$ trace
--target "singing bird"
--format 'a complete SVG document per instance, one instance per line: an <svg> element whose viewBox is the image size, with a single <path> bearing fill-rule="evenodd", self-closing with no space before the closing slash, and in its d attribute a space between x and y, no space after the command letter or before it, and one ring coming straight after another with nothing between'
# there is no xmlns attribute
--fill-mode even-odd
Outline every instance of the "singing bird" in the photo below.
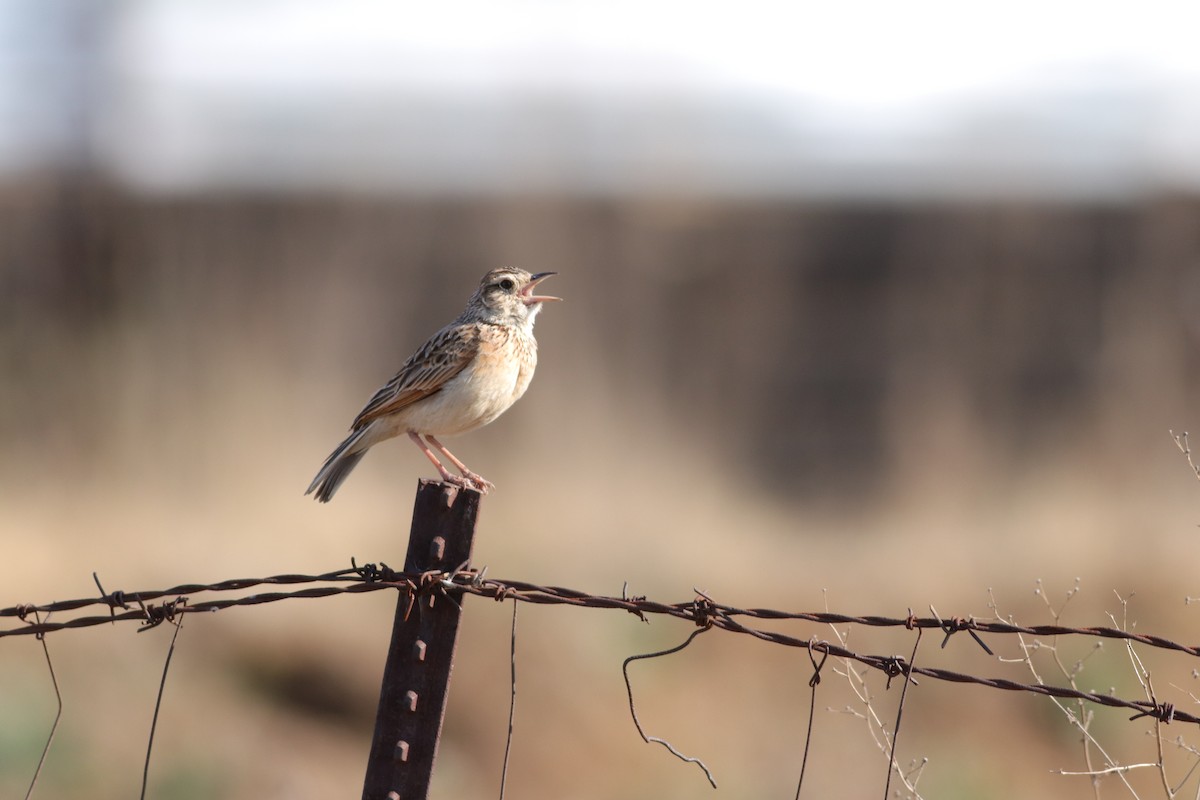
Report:
<svg viewBox="0 0 1200 800"><path fill-rule="evenodd" d="M506 266L486 273L459 318L434 334L371 399L353 421L350 435L329 455L306 492L327 503L370 447L380 442L404 434L430 459L444 482L486 493L495 485L471 470L442 444L437 437L464 433L494 421L526 392L537 364L537 344L533 334L534 322L544 303L562 299L533 293L536 285L556 272L531 273ZM455 477L429 447L441 452L462 474Z"/></svg>

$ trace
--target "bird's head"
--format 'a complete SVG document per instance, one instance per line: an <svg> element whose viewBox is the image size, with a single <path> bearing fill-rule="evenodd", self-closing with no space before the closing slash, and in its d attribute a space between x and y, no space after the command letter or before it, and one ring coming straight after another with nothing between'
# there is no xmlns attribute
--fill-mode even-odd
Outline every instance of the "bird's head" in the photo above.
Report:
<svg viewBox="0 0 1200 800"><path fill-rule="evenodd" d="M539 282L557 273L547 272L532 274L518 268L504 267L489 272L484 276L467 309L473 309L485 319L531 326L544 302L561 301L558 297L533 294Z"/></svg>

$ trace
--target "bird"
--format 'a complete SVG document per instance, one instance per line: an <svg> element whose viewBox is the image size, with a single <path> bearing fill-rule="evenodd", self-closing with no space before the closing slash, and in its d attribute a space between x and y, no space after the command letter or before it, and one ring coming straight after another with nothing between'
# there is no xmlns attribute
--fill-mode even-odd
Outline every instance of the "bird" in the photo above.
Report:
<svg viewBox="0 0 1200 800"><path fill-rule="evenodd" d="M464 433L492 422L515 403L527 390L537 365L537 343L533 334L534 322L544 304L562 299L533 293L538 284L556 272L530 273L521 269L503 266L485 274L459 317L436 333L406 360L395 376L376 392L354 419L347 438L330 454L305 492L327 503L374 444L405 434L434 465L443 481L485 494L495 485L469 469L441 443L438 437ZM434 452L435 448L458 469L461 477L451 473Z"/></svg>

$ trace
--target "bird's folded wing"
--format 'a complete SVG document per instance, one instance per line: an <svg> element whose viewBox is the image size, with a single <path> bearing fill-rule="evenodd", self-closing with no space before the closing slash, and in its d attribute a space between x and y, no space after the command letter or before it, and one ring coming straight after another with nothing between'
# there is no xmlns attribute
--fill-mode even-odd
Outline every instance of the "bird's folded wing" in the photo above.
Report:
<svg viewBox="0 0 1200 800"><path fill-rule="evenodd" d="M421 349L411 356L396 375L376 393L354 420L352 429L356 430L378 418L398 411L441 390L447 382L464 370L476 356L479 350L479 333L473 326L455 325L443 329L433 336Z"/></svg>

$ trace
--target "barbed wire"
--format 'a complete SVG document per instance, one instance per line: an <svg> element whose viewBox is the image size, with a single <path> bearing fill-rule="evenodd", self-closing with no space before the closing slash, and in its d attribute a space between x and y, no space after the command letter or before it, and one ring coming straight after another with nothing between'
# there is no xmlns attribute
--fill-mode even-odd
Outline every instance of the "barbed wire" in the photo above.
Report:
<svg viewBox="0 0 1200 800"><path fill-rule="evenodd" d="M486 572L463 565L454 570L419 573L396 572L383 563L358 565L352 558L351 567L314 575L294 574L178 585L167 589L105 592L96 575L92 574L101 596L0 608L0 618L15 618L22 624L0 630L0 636L43 635L62 630L131 621L141 622L140 632L182 615L303 598L311 599L384 590L408 591L410 607L421 595L452 592L528 603L622 610L646 620L648 615L666 616L753 637L760 640L851 660L882 672L890 679L902 675L1089 702L1135 712L1131 719L1146 716L1165 722L1200 723L1199 717L1177 709L1171 704L1121 698L1111 695L1039 683L1031 684L995 677L983 677L932 667L914 667L902 656L857 653L841 645L813 637L803 638L744 624L741 620L804 621L828 625L857 625L943 631L943 649L953 634L967 631L988 654L993 654L981 635L1020 634L1043 637L1076 636L1116 639L1200 657L1200 646L1185 645L1162 636L1134 632L1108 626L1025 625L964 617L943 618L932 608L930 617L908 616L851 615L831 612L795 612L764 608L744 608L718 603L700 591L688 602L665 603L638 596L605 596L568 588L486 577ZM195 595L242 591L260 586L319 584L298 590L255 593L229 598L194 600ZM64 620L51 620L49 616L99 606L108 608L108 615L79 616Z"/></svg>
<svg viewBox="0 0 1200 800"><path fill-rule="evenodd" d="M698 589L690 602L664 603L628 594L625 586L619 597L521 581L492 579L465 563L451 571L399 572L382 563L358 565L352 558L350 567L313 575L293 574L182 584L165 589L107 592L94 572L98 596L0 608L0 619L18 622L0 630L0 637L33 635L42 647L58 707L25 797L29 799L37 785L63 714L63 701L45 636L62 630L136 621L139 633L170 621L175 629L165 658L143 764L141 797L146 795L152 751L167 678L184 615L303 598L310 599L396 589L406 623L414 609L432 608L441 596L457 606L463 594L513 602L510 644L510 701L504 758L500 779L500 800L504 798L514 728L518 607L523 603L623 610L646 622L652 614L691 622L695 627L683 642L671 648L627 657L621 665L635 730L647 744L660 744L679 760L697 765L715 790L716 779L704 760L683 753L665 739L647 734L637 714L629 668L634 661L664 657L687 648L701 633L723 630L806 651L812 665L808 721L795 797L799 800L804 783L823 668L832 654L844 665L831 670L846 679L868 712L861 715L889 763L883 797L890 797L893 774L903 783L903 791L920 800L916 785L927 759L911 762L906 772L896 760L896 749L908 688L924 678L1048 696L1083 735L1087 772L1056 771L1061 775L1090 775L1094 786L1101 777L1114 774L1133 792L1124 774L1136 768L1158 768L1166 797L1173 798L1200 766L1200 751L1177 737L1175 746L1197 757L1175 787L1168 779L1161 726L1174 721L1200 724L1200 718L1157 699L1152 680L1133 644L1200 657L1200 645L1186 645L1162 636L1131 632L1111 614L1112 626L1071 627L1059 624L1062 610L1051 609L1055 624L1026 626L999 618L943 617L931 606L929 617L917 616L910 608L904 617L842 614L828 611L800 612L722 604ZM1024 637L1079 636L1123 641L1145 695L1141 701L1077 689L1076 674L1053 656L1069 686L1052 686L1043 681L1029 654L1042 643L1028 644ZM1025 663L1035 684L915 665L924 630L941 630L943 650L955 633L967 632L984 653L997 657L982 636L1016 634L1023 659L997 659L1000 663ZM1094 712L1084 709L1085 702L1134 711L1129 720L1153 719L1157 762L1122 765L1111 759L1088 730ZM857 653L846 646L851 625L904 628L915 633L910 657ZM903 684L890 733L871 705L864 678L874 669L885 674L888 689L899 676ZM750 620L808 622L831 626L832 642L811 635L807 639L755 626ZM1195 475L1200 478L1200 465L1192 459L1187 433L1171 434ZM1102 754L1106 767L1093 766L1092 747ZM245 593L263 586L305 588ZM196 599L196 596L232 592L240 596ZM1070 711L1058 699L1076 700L1079 709ZM108 615L85 612L97 606L106 609ZM859 671L851 662L870 668Z"/></svg>

